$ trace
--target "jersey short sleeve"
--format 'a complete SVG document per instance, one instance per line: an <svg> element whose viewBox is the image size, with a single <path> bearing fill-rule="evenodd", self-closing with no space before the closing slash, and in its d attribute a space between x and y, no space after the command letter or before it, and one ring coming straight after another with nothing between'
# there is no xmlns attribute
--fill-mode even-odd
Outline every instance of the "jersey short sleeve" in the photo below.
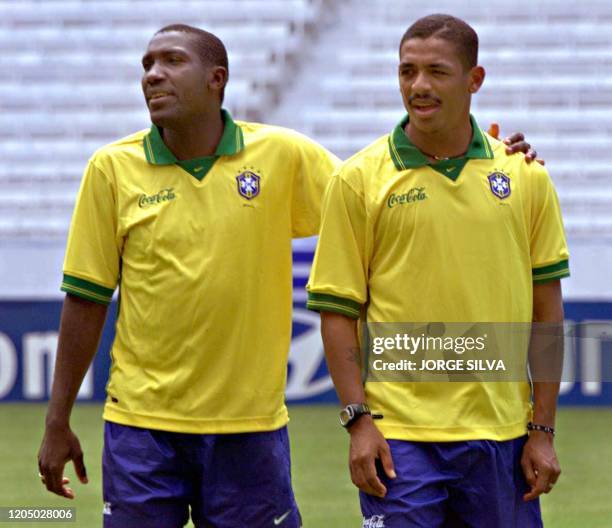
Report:
<svg viewBox="0 0 612 528"><path fill-rule="evenodd" d="M532 198L530 243L530 249L533 278L534 282L543 282L569 277L569 254L563 224L558 197L547 171L541 165L536 163L532 167L531 182L533 191Z"/></svg>
<svg viewBox="0 0 612 528"><path fill-rule="evenodd" d="M295 150L295 168L293 176L293 186L291 210L292 214L292 237L305 237L317 235L320 225L321 205L322 197L332 175L340 163L339 159L320 145L305 137L297 134L293 146Z"/></svg>
<svg viewBox="0 0 612 528"><path fill-rule="evenodd" d="M64 265L64 274L61 290L101 304L109 304L118 281L120 262L120 244L117 238L116 190L94 157L87 165L77 199L69 232Z"/></svg>
<svg viewBox="0 0 612 528"><path fill-rule="evenodd" d="M360 317L361 309L367 299L366 223L366 213L363 195L353 188L340 176L333 176L324 198L321 230L309 281L307 286L308 294L307 308L316 311L329 311L339 313L356 319Z"/></svg>

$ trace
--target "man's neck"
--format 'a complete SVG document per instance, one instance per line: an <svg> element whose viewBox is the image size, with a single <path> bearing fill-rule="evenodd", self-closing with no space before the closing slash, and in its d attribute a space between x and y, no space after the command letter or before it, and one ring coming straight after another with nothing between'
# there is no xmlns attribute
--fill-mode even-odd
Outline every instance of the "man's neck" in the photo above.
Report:
<svg viewBox="0 0 612 528"><path fill-rule="evenodd" d="M162 133L163 140L166 145L178 160L187 160L201 157L214 155L223 135L224 125L220 112L215 112L213 115L202 117L187 124L181 127L163 128Z"/></svg>
<svg viewBox="0 0 612 528"><path fill-rule="evenodd" d="M472 125L469 118L456 127L431 133L424 132L411 125L410 121L405 127L404 131L413 144L426 156L432 161L463 156L468 151L473 135Z"/></svg>

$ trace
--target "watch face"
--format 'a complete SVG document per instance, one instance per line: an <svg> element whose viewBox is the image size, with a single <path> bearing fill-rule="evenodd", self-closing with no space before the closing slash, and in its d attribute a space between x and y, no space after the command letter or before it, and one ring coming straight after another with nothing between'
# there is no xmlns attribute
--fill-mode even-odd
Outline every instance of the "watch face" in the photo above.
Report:
<svg viewBox="0 0 612 528"><path fill-rule="evenodd" d="M340 424L344 426L350 421L354 414L352 408L345 408L341 410L340 415Z"/></svg>

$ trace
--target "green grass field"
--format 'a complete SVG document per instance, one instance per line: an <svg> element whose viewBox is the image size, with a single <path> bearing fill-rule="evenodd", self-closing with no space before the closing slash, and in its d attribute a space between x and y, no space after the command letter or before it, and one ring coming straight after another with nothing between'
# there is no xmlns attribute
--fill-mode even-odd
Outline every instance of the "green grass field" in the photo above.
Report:
<svg viewBox="0 0 612 528"><path fill-rule="evenodd" d="M88 485L74 484L77 499L69 501L47 494L37 476L36 455L41 437L45 407L37 404L1 404L0 409L0 506L74 506L77 510L77 522L50 524L56 526L93 528L101 525L101 489L100 464L102 433L101 409L99 405L81 404L74 412L73 427L81 439L90 480ZM556 528L610 528L612 524L612 409L560 409L557 426L559 431L556 442L563 473L553 493L543 498L545 526ZM357 494L350 481L347 468L348 435L338 426L336 408L332 406L297 406L290 408L294 485L306 528L349 528L361 526ZM18 526L49 526L49 524L23 523ZM74 473L71 466L67 473L74 480Z"/></svg>

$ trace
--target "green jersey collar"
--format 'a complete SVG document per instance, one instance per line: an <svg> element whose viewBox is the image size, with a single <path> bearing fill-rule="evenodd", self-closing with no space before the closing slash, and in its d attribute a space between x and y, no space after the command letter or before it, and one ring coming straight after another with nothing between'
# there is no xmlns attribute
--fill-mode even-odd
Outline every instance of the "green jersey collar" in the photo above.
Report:
<svg viewBox="0 0 612 528"><path fill-rule="evenodd" d="M209 158L215 158L219 156L227 156L235 154L241 151L244 147L244 142L243 133L240 126L235 123L228 111L222 109L221 112L224 125L224 129L223 134L214 155ZM145 155L148 162L155 165L165 165L174 164L179 162L163 141L160 128L153 124L149 132L145 137L143 143Z"/></svg>
<svg viewBox="0 0 612 528"><path fill-rule="evenodd" d="M390 155L397 170L406 170L410 168L416 168L428 165L439 165L439 163L432 164L426 156L413 144L405 133L404 129L409 120L408 114L406 114L390 134L388 139ZM473 131L472 141L464 158L473 159L493 159L493 154L490 145L485 135L479 127L474 117L470 114L470 119Z"/></svg>

